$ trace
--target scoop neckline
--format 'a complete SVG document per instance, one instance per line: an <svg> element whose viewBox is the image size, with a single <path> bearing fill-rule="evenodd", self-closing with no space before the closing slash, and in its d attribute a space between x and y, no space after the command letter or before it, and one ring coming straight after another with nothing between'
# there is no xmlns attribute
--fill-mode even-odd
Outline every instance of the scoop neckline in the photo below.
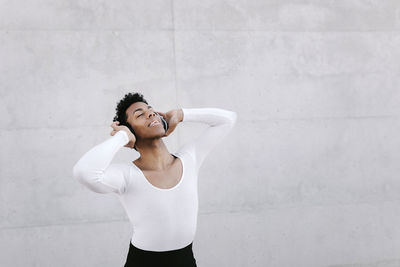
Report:
<svg viewBox="0 0 400 267"><path fill-rule="evenodd" d="M185 171L185 167L184 162L179 154L169 153L177 158L179 158L182 164L182 174L178 183L174 186L170 188L160 188L152 184L146 177L140 168L132 161L132 163L136 169L140 172L141 175L144 179L147 184L156 189L162 191L169 191L173 190L179 186L182 182L184 178Z"/></svg>

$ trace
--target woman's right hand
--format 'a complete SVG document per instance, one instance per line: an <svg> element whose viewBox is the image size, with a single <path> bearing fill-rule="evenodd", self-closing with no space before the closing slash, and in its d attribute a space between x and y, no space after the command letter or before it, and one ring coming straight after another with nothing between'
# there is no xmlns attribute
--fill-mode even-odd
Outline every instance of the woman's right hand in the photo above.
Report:
<svg viewBox="0 0 400 267"><path fill-rule="evenodd" d="M118 121L114 121L111 125L111 126L113 129L111 133L109 134L112 136L114 136L117 132L121 130L126 132L127 133L129 138L129 142L124 146L126 147L133 148L135 144L136 140L136 138L134 134L130 131L128 127L124 125L120 126Z"/></svg>

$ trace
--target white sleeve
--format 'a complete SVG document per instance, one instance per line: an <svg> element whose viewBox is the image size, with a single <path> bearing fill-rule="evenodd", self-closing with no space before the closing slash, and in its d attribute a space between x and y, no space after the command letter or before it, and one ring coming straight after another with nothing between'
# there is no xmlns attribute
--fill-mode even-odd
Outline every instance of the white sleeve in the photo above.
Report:
<svg viewBox="0 0 400 267"><path fill-rule="evenodd" d="M183 118L182 122L198 122L208 124L208 127L191 141L185 145L186 148L192 151L196 162L196 170L197 172L208 154L231 130L236 123L237 113L233 111L217 108L181 108L183 112Z"/></svg>
<svg viewBox="0 0 400 267"><path fill-rule="evenodd" d="M128 177L124 173L124 169L122 165L118 163L110 164L118 150L129 142L128 134L122 130L119 131L102 143L97 145L85 153L73 167L73 176L82 184L91 190L97 193L108 193L112 192L118 194L123 194L127 187L127 181Z"/></svg>

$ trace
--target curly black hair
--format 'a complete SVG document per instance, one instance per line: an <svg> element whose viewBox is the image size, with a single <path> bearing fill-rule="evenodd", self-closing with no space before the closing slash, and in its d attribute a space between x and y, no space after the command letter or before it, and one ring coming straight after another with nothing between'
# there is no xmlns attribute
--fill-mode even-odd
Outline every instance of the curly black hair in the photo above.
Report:
<svg viewBox="0 0 400 267"><path fill-rule="evenodd" d="M127 95L126 93L122 100L120 100L117 104L116 110L116 114L113 119L113 121L119 121L119 126L123 125L127 126L130 131L135 135L135 133L132 126L127 122L126 110L134 103L139 102L143 102L147 104L149 103L146 101L141 93L128 93ZM136 147L136 143L133 148L137 151Z"/></svg>

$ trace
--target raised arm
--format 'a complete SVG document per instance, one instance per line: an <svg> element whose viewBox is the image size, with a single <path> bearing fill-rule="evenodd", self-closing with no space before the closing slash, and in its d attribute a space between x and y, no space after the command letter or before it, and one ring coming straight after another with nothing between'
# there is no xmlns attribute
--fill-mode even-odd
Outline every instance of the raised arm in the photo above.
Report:
<svg viewBox="0 0 400 267"><path fill-rule="evenodd" d="M181 108L183 112L183 118L182 122L195 122L204 123L210 125L186 145L188 149L192 151L196 160L196 170L198 171L204 160L208 154L232 129L236 122L237 116L236 112L218 108Z"/></svg>
<svg viewBox="0 0 400 267"><path fill-rule="evenodd" d="M125 131L121 130L105 141L97 145L85 153L73 167L73 176L81 183L87 187L92 191L99 193L109 193L113 192L117 194L123 194L127 187L127 176L124 172L125 170L121 164L117 163L110 164L118 150L129 142L128 134Z"/></svg>

